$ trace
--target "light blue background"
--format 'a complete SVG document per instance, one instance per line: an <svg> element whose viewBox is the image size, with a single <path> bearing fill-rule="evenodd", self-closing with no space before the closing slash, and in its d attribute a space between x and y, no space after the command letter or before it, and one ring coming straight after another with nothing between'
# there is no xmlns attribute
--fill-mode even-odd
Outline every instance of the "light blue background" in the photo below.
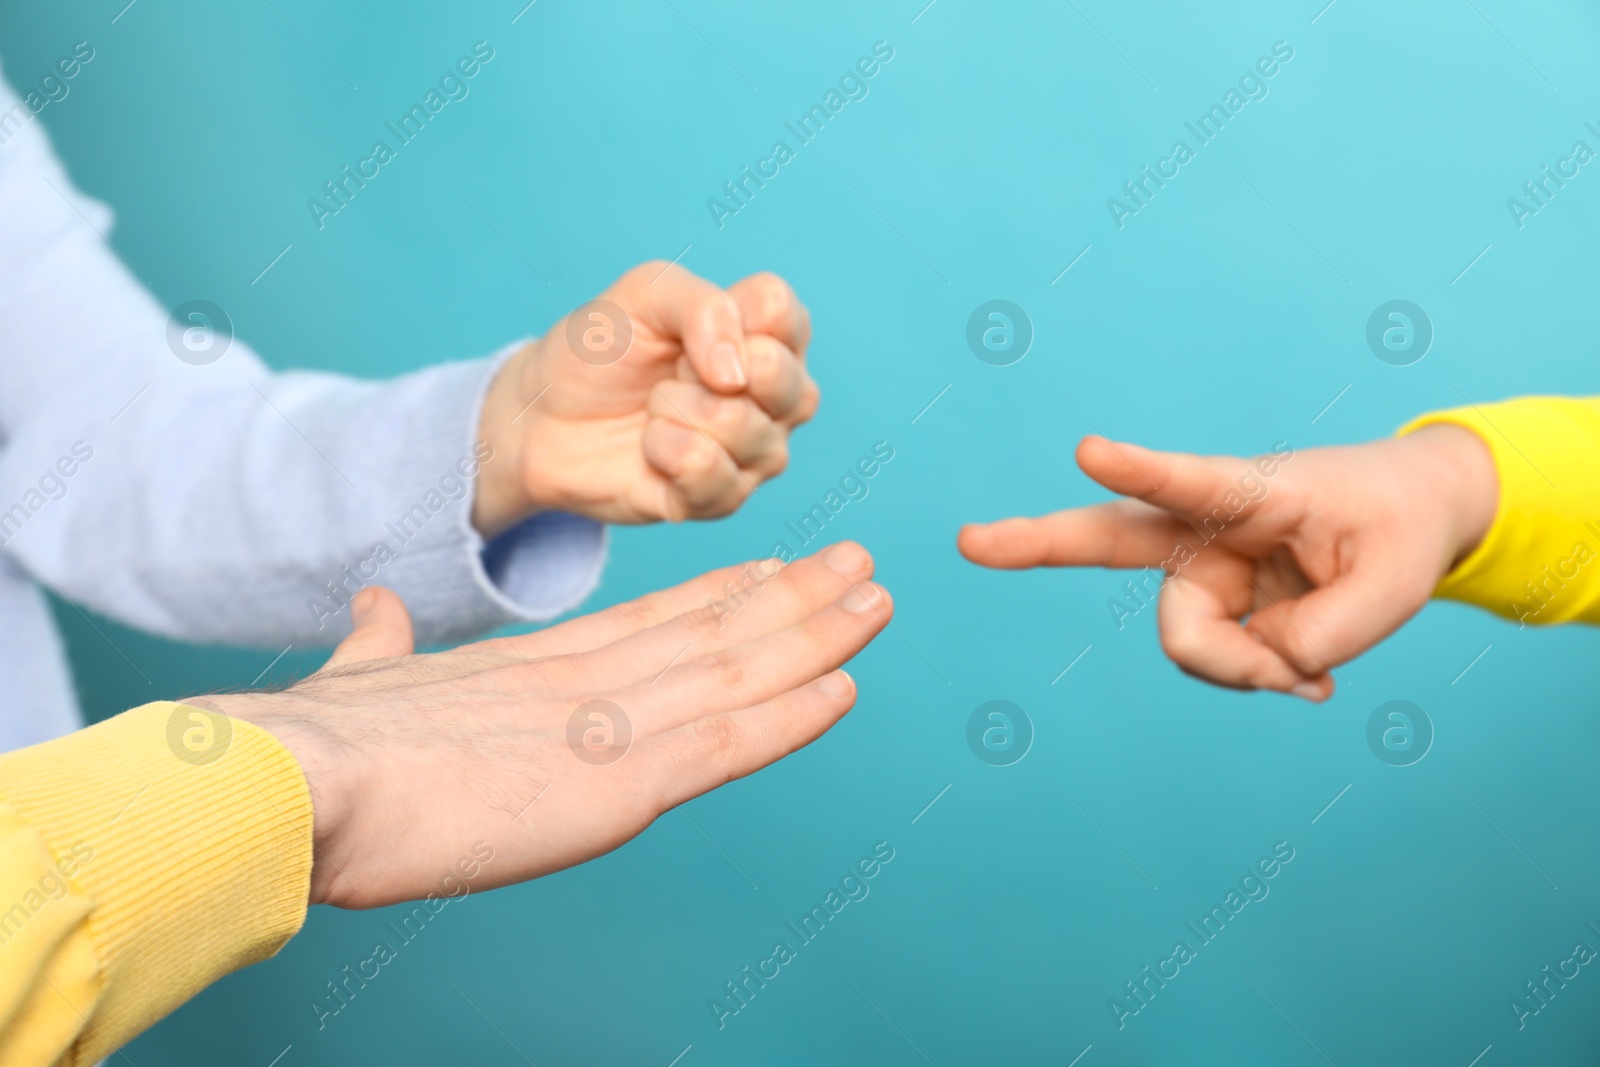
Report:
<svg viewBox="0 0 1600 1067"><path fill-rule="evenodd" d="M79 183L118 209L117 241L167 303L215 299L270 362L381 375L486 351L545 326L638 260L673 257L722 284L760 268L787 276L812 308L822 414L797 437L793 467L729 521L620 532L595 608L761 553L879 439L897 456L828 530L868 544L898 602L897 624L855 662L860 705L823 740L772 770L691 803L618 852L574 871L456 903L321 1032L307 1002L384 934L385 914L319 910L280 957L223 982L125 1050L134 1064L518 1063L583 1064L1054 1063L1175 1064L1579 1063L1600 1057L1600 973L1585 970L1520 1032L1506 1002L1600 921L1600 817L1593 633L1520 631L1475 610L1440 604L1352 665L1327 706L1208 689L1161 657L1150 611L1118 631L1106 606L1123 577L1103 572L994 574L963 563L952 548L959 523L1104 499L1070 462L1074 441L1092 429L1158 446L1247 453L1373 438L1426 409L1531 392L1593 393L1600 173L1591 165L1519 232L1504 202L1600 119L1600 13L1572 1L1438 0L1139 5L880 2L760 5L694 0L532 4L395 5L137 0L76 1L0 12L0 48L13 83L28 82L81 38L98 54L44 118ZM152 685L66 608L79 684L91 713L252 680L274 653L180 648L101 624ZM304 203L480 38L497 58L349 207L318 233ZM897 850L870 890L720 1032L706 1003L880 839ZM704 203L880 39L896 56L820 137L720 231ZM1256 902L1120 1032L1106 1002L1280 840L1297 855ZM1104 204L1280 39L1296 54L1255 101L1120 233ZM1393 697L1420 703L1438 730L1428 758L1406 769L1380 763L1364 741L1368 714ZM1025 306L1038 333L1027 359L995 369L965 349L968 312L993 297ZM1365 348L1366 316L1391 297L1427 308L1438 336L1422 363L1395 369ZM993 697L1026 707L1038 734L1024 761L994 769L966 749L967 714ZM547 284L445 182L454 182L549 279Z"/></svg>

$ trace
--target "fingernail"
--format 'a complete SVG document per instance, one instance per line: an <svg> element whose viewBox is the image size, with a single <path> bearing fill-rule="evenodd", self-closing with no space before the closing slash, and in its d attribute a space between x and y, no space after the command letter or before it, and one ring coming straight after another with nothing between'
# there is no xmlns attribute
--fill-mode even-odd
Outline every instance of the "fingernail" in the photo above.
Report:
<svg viewBox="0 0 1600 1067"><path fill-rule="evenodd" d="M369 612L377 595L375 591L370 588L363 588L353 597L350 603L352 623L358 625Z"/></svg>
<svg viewBox="0 0 1600 1067"><path fill-rule="evenodd" d="M875 583L868 582L846 594L840 603L844 609L853 613L864 613L877 607L883 600L883 590Z"/></svg>
<svg viewBox="0 0 1600 1067"><path fill-rule="evenodd" d="M835 698L843 698L851 695L855 689L853 679L844 670L837 670L820 679L818 683L818 688L824 695Z"/></svg>
<svg viewBox="0 0 1600 1067"><path fill-rule="evenodd" d="M775 556L755 563L755 570L758 578L765 580L774 577L784 566L783 560Z"/></svg>
<svg viewBox="0 0 1600 1067"><path fill-rule="evenodd" d="M1304 682L1293 686L1290 691L1292 695L1314 702L1319 702L1322 698L1322 690L1320 686L1314 683Z"/></svg>
<svg viewBox="0 0 1600 1067"><path fill-rule="evenodd" d="M747 378L736 347L731 343L725 341L714 343L708 350L709 363L715 376L723 384L743 388L747 383Z"/></svg>
<svg viewBox="0 0 1600 1067"><path fill-rule="evenodd" d="M870 557L864 548L852 542L843 542L830 547L823 554L823 562L831 569L840 574L848 577L863 573L870 561Z"/></svg>

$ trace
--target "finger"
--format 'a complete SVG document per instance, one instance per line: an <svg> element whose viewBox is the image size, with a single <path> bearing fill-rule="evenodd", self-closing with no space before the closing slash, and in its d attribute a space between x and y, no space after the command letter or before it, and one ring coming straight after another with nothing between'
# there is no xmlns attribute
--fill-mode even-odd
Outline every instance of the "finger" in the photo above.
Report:
<svg viewBox="0 0 1600 1067"><path fill-rule="evenodd" d="M696 430L716 445L741 467L756 472L764 478L780 473L788 463L787 432L759 407L744 396L726 397L713 393L698 383L664 379L652 389L647 407L650 415Z"/></svg>
<svg viewBox="0 0 1600 1067"><path fill-rule="evenodd" d="M1163 651L1183 670L1212 683L1237 689L1266 689L1298 695L1319 702L1332 693L1333 681L1321 670L1304 672L1264 641L1240 625L1239 618L1251 609L1246 585L1246 598L1237 603L1229 603L1209 587L1179 577L1166 583L1161 589L1158 616Z"/></svg>
<svg viewBox="0 0 1600 1067"><path fill-rule="evenodd" d="M842 670L829 673L801 687L753 707L706 717L644 742L635 751L639 761L635 768L639 782L663 803L662 811L769 765L818 739L853 707L857 691L853 679Z"/></svg>
<svg viewBox="0 0 1600 1067"><path fill-rule="evenodd" d="M751 333L747 338L750 367L749 395L771 416L789 426L797 425L810 419L817 409L821 393L808 373L802 360L784 343L765 334Z"/></svg>
<svg viewBox="0 0 1600 1067"><path fill-rule="evenodd" d="M612 287L618 303L627 308L637 324L662 337L679 341L697 375L710 387L725 394L743 390L748 383L745 333L738 304L726 291L678 266L650 262L630 271Z"/></svg>
<svg viewBox="0 0 1600 1067"><path fill-rule="evenodd" d="M1062 511L1036 518L1009 518L990 524L967 525L958 535L958 548L966 558L985 567L1016 569L1043 566L1095 566L1113 568L1158 567L1173 557L1178 544L1193 529L1167 512L1138 501L1117 501L1109 503Z"/></svg>
<svg viewBox="0 0 1600 1067"><path fill-rule="evenodd" d="M551 656L568 655L594 650L656 626L766 580L784 565L779 559L768 559L740 563L708 572L683 583L532 634L481 642L479 648L510 644L520 656Z"/></svg>
<svg viewBox="0 0 1600 1067"><path fill-rule="evenodd" d="M820 404L820 390L805 368L804 362L779 342L765 335L753 334L746 337L746 342L752 380L746 390L767 412L784 425L791 428L812 419ZM685 355L677 361L675 376L680 381L699 383L701 378ZM788 360L771 361L771 352L779 349L788 354Z"/></svg>
<svg viewBox="0 0 1600 1067"><path fill-rule="evenodd" d="M649 421L642 436L642 450L647 462L670 480L685 502L690 518L712 518L732 513L754 490L757 484L725 452L704 434L678 423L656 418Z"/></svg>
<svg viewBox="0 0 1600 1067"><path fill-rule="evenodd" d="M387 588L372 586L361 590L351 599L350 608L353 626L352 633L338 645L323 668L339 667L362 661L397 658L411 655L414 649L412 623L405 605L399 596Z"/></svg>
<svg viewBox="0 0 1600 1067"><path fill-rule="evenodd" d="M1240 477L1250 466L1249 461L1231 457L1207 457L1184 453L1155 451L1127 443L1117 443L1095 435L1081 440L1075 458L1085 473L1106 488L1123 495L1134 497L1183 517L1202 520L1211 516L1230 492L1238 494ZM1244 521L1251 512L1233 514L1222 508L1224 522Z"/></svg>
<svg viewBox="0 0 1600 1067"><path fill-rule="evenodd" d="M705 715L761 703L842 666L890 623L893 603L886 590L871 581L860 583L841 599L793 625L735 647L681 660L653 680L637 683L619 691L615 701L634 716L637 732L648 735L671 729Z"/></svg>
<svg viewBox="0 0 1600 1067"><path fill-rule="evenodd" d="M672 666L744 644L802 622L831 605L871 578L875 561L861 545L845 541L782 568L750 568L724 587L727 595L708 600L674 618L577 657L562 666L551 665L551 671L564 670L574 676L580 688L592 688L594 678L614 680L613 685L653 681Z"/></svg>
<svg viewBox="0 0 1600 1067"><path fill-rule="evenodd" d="M1354 658L1394 632L1427 602L1432 589L1396 575L1431 573L1423 567L1407 568L1391 560L1370 559L1362 552L1352 570L1298 597L1257 604L1247 628L1304 674L1321 674Z"/></svg>
<svg viewBox="0 0 1600 1067"><path fill-rule="evenodd" d="M737 303L746 334L769 334L802 359L811 337L810 314L786 280L770 272L761 272L739 280L727 289Z"/></svg>

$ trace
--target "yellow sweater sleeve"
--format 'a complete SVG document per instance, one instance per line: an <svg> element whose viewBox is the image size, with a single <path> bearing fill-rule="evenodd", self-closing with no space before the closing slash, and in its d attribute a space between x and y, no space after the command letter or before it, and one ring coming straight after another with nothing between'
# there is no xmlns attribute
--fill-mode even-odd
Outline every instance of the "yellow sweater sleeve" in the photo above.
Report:
<svg viewBox="0 0 1600 1067"><path fill-rule="evenodd" d="M1478 434L1491 451L1499 479L1499 503L1491 528L1479 546L1444 578L1434 595L1475 604L1529 625L1577 621L1600 623L1600 447L1600 398L1528 397L1479 406L1475 405L1428 414L1400 429L1401 435L1437 423L1457 424Z"/></svg>
<svg viewBox="0 0 1600 1067"><path fill-rule="evenodd" d="M298 764L270 734L248 723L180 704L154 702L53 742L0 756L0 1066L96 1063L226 973L272 955L302 926L312 859L312 811L307 785Z"/></svg>

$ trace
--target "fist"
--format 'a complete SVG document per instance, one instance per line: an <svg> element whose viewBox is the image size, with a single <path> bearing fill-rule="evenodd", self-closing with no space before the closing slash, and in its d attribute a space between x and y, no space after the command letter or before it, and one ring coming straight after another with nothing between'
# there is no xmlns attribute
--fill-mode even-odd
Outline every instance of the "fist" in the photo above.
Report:
<svg viewBox="0 0 1600 1067"><path fill-rule="evenodd" d="M560 509L610 523L632 524L721 517L735 511L758 485L787 467L789 433L815 413L820 395L804 364L810 331L809 314L786 282L770 273L753 274L724 290L676 265L653 262L629 270L598 298L572 312L507 362L492 385L481 417L480 436L494 447L494 458L480 473L472 519L480 532L489 538L535 512Z"/></svg>

